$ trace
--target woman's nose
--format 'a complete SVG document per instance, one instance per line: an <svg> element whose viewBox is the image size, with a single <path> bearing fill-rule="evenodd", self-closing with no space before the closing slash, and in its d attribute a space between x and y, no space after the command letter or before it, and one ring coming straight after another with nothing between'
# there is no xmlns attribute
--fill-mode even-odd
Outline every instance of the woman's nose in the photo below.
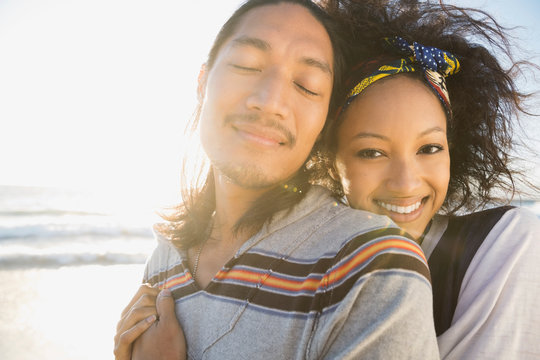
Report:
<svg viewBox="0 0 540 360"><path fill-rule="evenodd" d="M389 174L387 181L387 188L393 192L405 195L413 194L415 190L419 188L421 184L421 177L420 171L413 161L405 159L399 159L391 163Z"/></svg>

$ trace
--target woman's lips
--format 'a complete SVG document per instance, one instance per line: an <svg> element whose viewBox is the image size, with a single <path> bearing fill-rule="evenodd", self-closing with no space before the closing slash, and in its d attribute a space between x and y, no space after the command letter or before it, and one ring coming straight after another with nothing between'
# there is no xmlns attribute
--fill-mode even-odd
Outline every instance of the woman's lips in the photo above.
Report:
<svg viewBox="0 0 540 360"><path fill-rule="evenodd" d="M414 221L420 217L422 213L425 203L428 198L429 197L425 197L420 200L417 200L413 202L405 203L400 200L400 204L392 203L379 200L376 200L376 204L382 209L386 215L388 215L391 219L397 223L406 223Z"/></svg>
<svg viewBox="0 0 540 360"><path fill-rule="evenodd" d="M421 206L422 202L422 200L420 200L412 204L406 206L402 206L394 204L387 203L378 200L377 203L379 206L384 208L389 211L395 212L401 214L407 214L411 213L415 211Z"/></svg>

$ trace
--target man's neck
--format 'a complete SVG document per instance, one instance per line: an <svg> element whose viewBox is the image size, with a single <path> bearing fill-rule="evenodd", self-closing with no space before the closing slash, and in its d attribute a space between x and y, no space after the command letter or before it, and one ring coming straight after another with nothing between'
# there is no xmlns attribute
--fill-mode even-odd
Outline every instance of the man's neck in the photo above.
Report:
<svg viewBox="0 0 540 360"><path fill-rule="evenodd" d="M210 237L197 247L190 249L190 265L194 274L196 281L201 288L206 288L215 275L224 265L242 246L249 237L253 235L249 230L242 230L239 232L234 232L235 225L258 197L267 190L260 190L256 191L243 188L218 175L214 171L216 203L216 210ZM211 252L207 250L211 248Z"/></svg>
<svg viewBox="0 0 540 360"><path fill-rule="evenodd" d="M231 246L240 247L252 234L243 232L237 233L233 231L235 226L238 221L261 195L269 189L249 189L233 183L228 179L215 173L216 211L214 221L214 227L211 237L216 240L230 244Z"/></svg>

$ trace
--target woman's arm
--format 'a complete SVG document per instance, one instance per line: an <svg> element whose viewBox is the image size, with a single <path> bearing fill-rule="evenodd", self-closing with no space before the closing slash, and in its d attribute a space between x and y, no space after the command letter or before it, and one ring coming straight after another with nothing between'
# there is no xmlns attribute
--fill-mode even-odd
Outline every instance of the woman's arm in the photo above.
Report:
<svg viewBox="0 0 540 360"><path fill-rule="evenodd" d="M540 293L540 272L537 267L540 260L540 220L529 211L517 208L507 212L493 228L486 238L473 259L464 277L451 327L438 338L442 358L452 359L473 358L527 359L540 357L540 309L537 304Z"/></svg>

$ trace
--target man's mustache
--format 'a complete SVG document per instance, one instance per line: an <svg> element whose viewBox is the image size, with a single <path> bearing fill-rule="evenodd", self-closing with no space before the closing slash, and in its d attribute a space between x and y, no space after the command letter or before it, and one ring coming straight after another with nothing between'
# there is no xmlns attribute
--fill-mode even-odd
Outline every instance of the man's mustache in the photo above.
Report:
<svg viewBox="0 0 540 360"><path fill-rule="evenodd" d="M278 120L266 117L264 117L259 114L251 113L253 114L239 114L229 115L225 117L224 123L225 125L232 124L234 125L235 122L256 123L264 127L274 129L281 133L285 138L287 142L286 146L293 148L296 142L296 138L291 131L287 128Z"/></svg>

